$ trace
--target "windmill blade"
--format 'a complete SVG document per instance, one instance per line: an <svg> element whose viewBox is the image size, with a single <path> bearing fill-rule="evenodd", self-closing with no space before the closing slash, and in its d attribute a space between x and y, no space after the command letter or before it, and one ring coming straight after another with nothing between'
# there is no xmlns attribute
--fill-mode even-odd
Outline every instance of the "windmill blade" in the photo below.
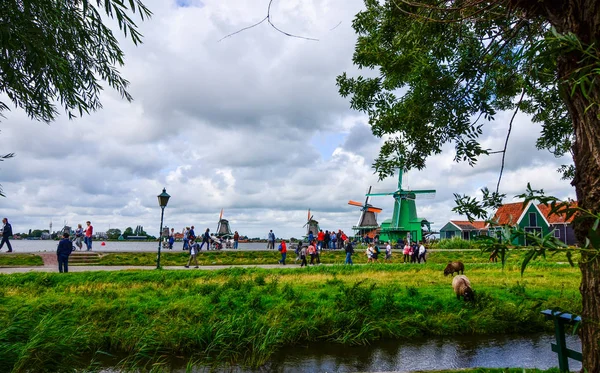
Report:
<svg viewBox="0 0 600 373"><path fill-rule="evenodd" d="M356 201L350 200L349 200L348 204L350 205L362 207L364 205L361 203Z"/></svg>
<svg viewBox="0 0 600 373"><path fill-rule="evenodd" d="M312 220L314 216L315 215L313 215L309 217L307 222L306 223L303 227L305 227L309 225Z"/></svg>
<svg viewBox="0 0 600 373"><path fill-rule="evenodd" d="M434 190L433 192L428 191L425 193L415 193L414 195L414 199L422 200L427 199L432 199L434 198L436 194Z"/></svg>
<svg viewBox="0 0 600 373"><path fill-rule="evenodd" d="M311 220L310 207L308 210L307 218L308 220L306 221L310 221Z"/></svg>
<svg viewBox="0 0 600 373"><path fill-rule="evenodd" d="M373 207L369 207L368 206L367 211L375 213L379 213L383 210L380 208Z"/></svg>
<svg viewBox="0 0 600 373"><path fill-rule="evenodd" d="M369 196L371 192L372 188L372 186L369 186L369 188L366 194L366 199L364 205L365 206L369 205L368 204L368 203L370 196Z"/></svg>
<svg viewBox="0 0 600 373"><path fill-rule="evenodd" d="M223 208L222 208L220 213L219 220L219 222L222 218L223 214Z"/></svg>
<svg viewBox="0 0 600 373"><path fill-rule="evenodd" d="M436 192L436 190L410 190L406 192L417 194L435 194Z"/></svg>

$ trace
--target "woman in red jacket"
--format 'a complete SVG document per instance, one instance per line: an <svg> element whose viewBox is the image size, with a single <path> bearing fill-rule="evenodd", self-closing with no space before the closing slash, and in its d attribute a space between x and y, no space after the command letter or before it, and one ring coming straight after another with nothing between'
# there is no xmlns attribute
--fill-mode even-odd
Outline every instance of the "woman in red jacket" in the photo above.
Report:
<svg viewBox="0 0 600 373"><path fill-rule="evenodd" d="M278 262L283 265L287 264L285 262L287 250L286 244L285 240L282 240L279 246L279 250L281 254L281 260Z"/></svg>

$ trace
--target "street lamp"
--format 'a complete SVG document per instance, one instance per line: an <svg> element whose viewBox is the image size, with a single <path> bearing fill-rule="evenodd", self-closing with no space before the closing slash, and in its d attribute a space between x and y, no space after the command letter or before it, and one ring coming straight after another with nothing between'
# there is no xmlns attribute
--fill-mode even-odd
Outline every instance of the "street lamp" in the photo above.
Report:
<svg viewBox="0 0 600 373"><path fill-rule="evenodd" d="M157 269L161 268L160 267L160 259L162 240L163 220L164 214L164 210L168 203L170 196L170 195L166 193L166 188L163 188L163 189L162 193L157 196L159 205L161 208L161 220L160 225L159 242L158 246L157 265Z"/></svg>

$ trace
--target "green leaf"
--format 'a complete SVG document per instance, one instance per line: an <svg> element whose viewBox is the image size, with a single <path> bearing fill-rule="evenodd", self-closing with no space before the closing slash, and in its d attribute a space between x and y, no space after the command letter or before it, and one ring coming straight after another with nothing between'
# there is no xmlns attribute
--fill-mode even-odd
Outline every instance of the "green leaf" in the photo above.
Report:
<svg viewBox="0 0 600 373"><path fill-rule="evenodd" d="M536 253L535 249L531 249L526 253L521 266L521 275L522 277L527 266L530 261L536 254Z"/></svg>

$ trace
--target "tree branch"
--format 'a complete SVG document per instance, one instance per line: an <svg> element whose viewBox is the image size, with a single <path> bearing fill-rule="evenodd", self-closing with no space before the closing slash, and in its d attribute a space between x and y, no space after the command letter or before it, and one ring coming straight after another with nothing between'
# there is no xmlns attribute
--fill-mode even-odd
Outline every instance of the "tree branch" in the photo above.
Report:
<svg viewBox="0 0 600 373"><path fill-rule="evenodd" d="M504 147L502 153L503 153L502 158L501 168L500 171L497 185L496 192L497 194L499 192L499 188L502 177L505 164L506 151L508 143L512 129L513 122L519 110L521 104L525 95L525 89L523 89L522 92L521 96L516 106L515 110L509 123L509 127L505 141Z"/></svg>
<svg viewBox="0 0 600 373"><path fill-rule="evenodd" d="M299 38L301 39L313 41L319 41L318 39L307 37L291 34L287 32L282 30L273 24L271 14L271 7L274 0L270 0L268 6L267 11L267 15L259 22L247 27L241 29L233 33L229 34L222 38L218 40L218 42L249 29L257 26L267 20L268 24L277 31L289 37ZM339 26L340 25L339 24L333 28Z"/></svg>

